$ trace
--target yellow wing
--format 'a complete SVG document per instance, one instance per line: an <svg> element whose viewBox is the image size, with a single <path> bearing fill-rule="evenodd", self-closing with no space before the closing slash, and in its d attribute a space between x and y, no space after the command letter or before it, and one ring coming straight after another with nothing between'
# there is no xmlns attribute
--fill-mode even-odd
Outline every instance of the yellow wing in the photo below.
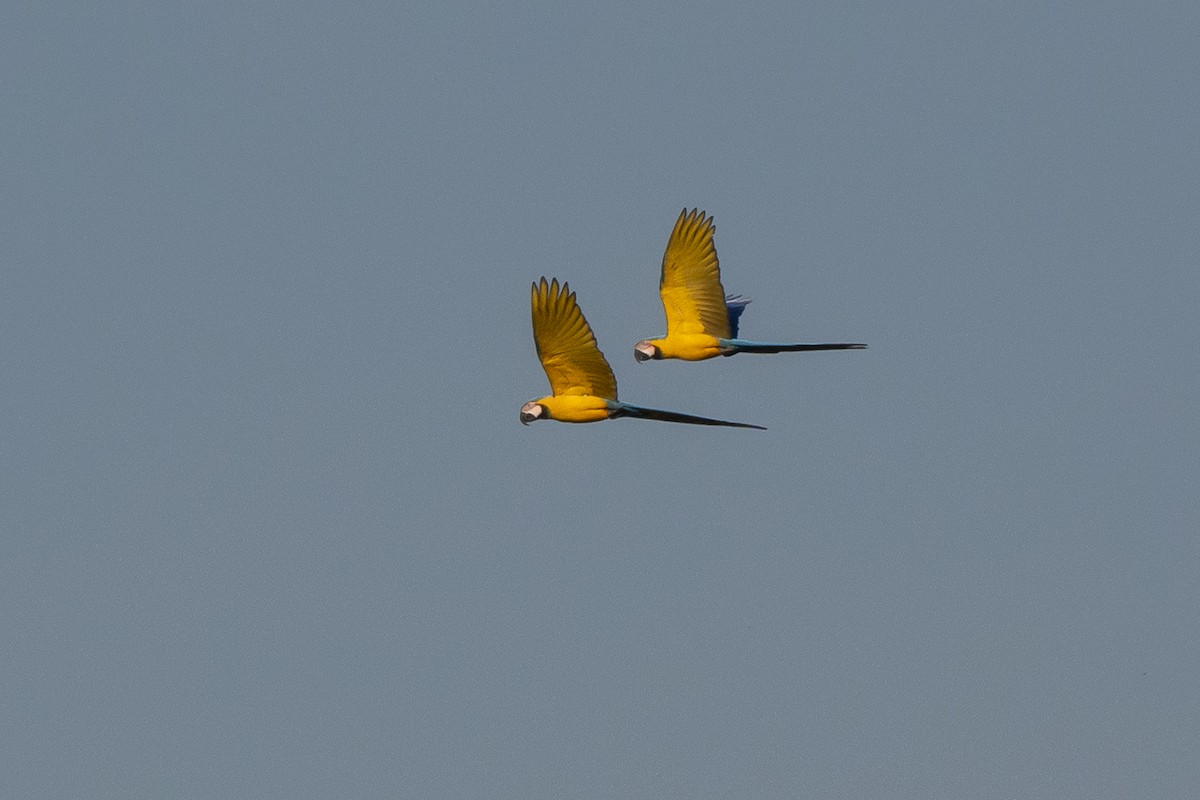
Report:
<svg viewBox="0 0 1200 800"><path fill-rule="evenodd" d="M576 302L576 296L565 282L560 289L557 278L548 283L544 277L532 285L531 300L532 326L537 353L549 380L553 395L590 395L617 400L617 385L612 369L599 349L593 333Z"/></svg>
<svg viewBox="0 0 1200 800"><path fill-rule="evenodd" d="M712 218L695 208L689 213L685 208L676 223L665 250L660 281L660 292L667 320L667 338L681 334L706 334L721 338L729 338L729 323L714 241L715 226Z"/></svg>

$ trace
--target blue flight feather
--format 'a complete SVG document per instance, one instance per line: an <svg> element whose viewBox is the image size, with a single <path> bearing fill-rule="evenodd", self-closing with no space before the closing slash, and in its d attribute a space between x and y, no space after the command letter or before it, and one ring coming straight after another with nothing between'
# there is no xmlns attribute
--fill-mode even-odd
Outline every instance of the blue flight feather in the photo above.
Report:
<svg viewBox="0 0 1200 800"><path fill-rule="evenodd" d="M740 295L727 295L725 299L725 303L728 315L730 333L730 337L736 339L738 335L738 327L740 317L751 300Z"/></svg>

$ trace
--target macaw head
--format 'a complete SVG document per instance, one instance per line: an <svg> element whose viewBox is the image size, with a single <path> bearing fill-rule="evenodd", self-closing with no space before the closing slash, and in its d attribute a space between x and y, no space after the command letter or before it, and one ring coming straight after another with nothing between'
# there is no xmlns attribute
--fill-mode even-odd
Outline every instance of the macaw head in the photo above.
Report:
<svg viewBox="0 0 1200 800"><path fill-rule="evenodd" d="M520 410L520 423L527 426L530 422L548 417L545 407L536 401L529 401L522 406Z"/></svg>
<svg viewBox="0 0 1200 800"><path fill-rule="evenodd" d="M637 343L634 348L634 352L635 360L639 363L650 359L658 360L662 358L662 354L658 347L646 339Z"/></svg>

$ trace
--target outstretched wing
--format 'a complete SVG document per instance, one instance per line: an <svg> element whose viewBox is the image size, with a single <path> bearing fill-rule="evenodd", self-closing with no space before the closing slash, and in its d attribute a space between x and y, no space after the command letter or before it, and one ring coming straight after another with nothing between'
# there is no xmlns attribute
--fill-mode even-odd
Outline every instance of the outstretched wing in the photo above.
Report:
<svg viewBox="0 0 1200 800"><path fill-rule="evenodd" d="M689 213L685 208L676 223L665 250L660 281L660 292L666 315L668 338L681 334L706 334L720 338L729 338L729 316L720 279L718 260L714 242L715 225L712 218L695 208Z"/></svg>
<svg viewBox="0 0 1200 800"><path fill-rule="evenodd" d="M617 398L616 380L610 366L599 349L594 335L567 284L563 282L561 289L556 278L549 282L542 276L540 283L532 284L531 299L532 326L537 353L549 380L553 395L591 395L613 400Z"/></svg>

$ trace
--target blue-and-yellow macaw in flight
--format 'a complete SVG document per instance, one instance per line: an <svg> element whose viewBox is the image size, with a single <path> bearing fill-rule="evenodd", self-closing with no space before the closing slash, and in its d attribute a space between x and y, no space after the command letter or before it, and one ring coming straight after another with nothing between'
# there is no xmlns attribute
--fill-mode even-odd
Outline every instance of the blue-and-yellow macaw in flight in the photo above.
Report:
<svg viewBox="0 0 1200 800"><path fill-rule="evenodd" d="M713 419L642 407L619 401L615 377L576 301L576 297L565 282L560 288L557 278L549 282L544 278L532 285L531 300L532 326L537 353L551 385L552 395L525 403L519 411L522 425L542 418L564 422L583 423L626 417L674 422L766 430L762 426Z"/></svg>
<svg viewBox="0 0 1200 800"><path fill-rule="evenodd" d="M635 358L638 362L671 358L696 361L739 353L772 353L796 351L863 349L867 345L859 343L792 344L758 342L737 338L739 318L750 301L740 296L725 296L714 241L715 226L712 218L695 208L689 213L685 207L675 224L664 254L660 282L660 293L666 315L667 333L664 338L642 340L635 345Z"/></svg>

